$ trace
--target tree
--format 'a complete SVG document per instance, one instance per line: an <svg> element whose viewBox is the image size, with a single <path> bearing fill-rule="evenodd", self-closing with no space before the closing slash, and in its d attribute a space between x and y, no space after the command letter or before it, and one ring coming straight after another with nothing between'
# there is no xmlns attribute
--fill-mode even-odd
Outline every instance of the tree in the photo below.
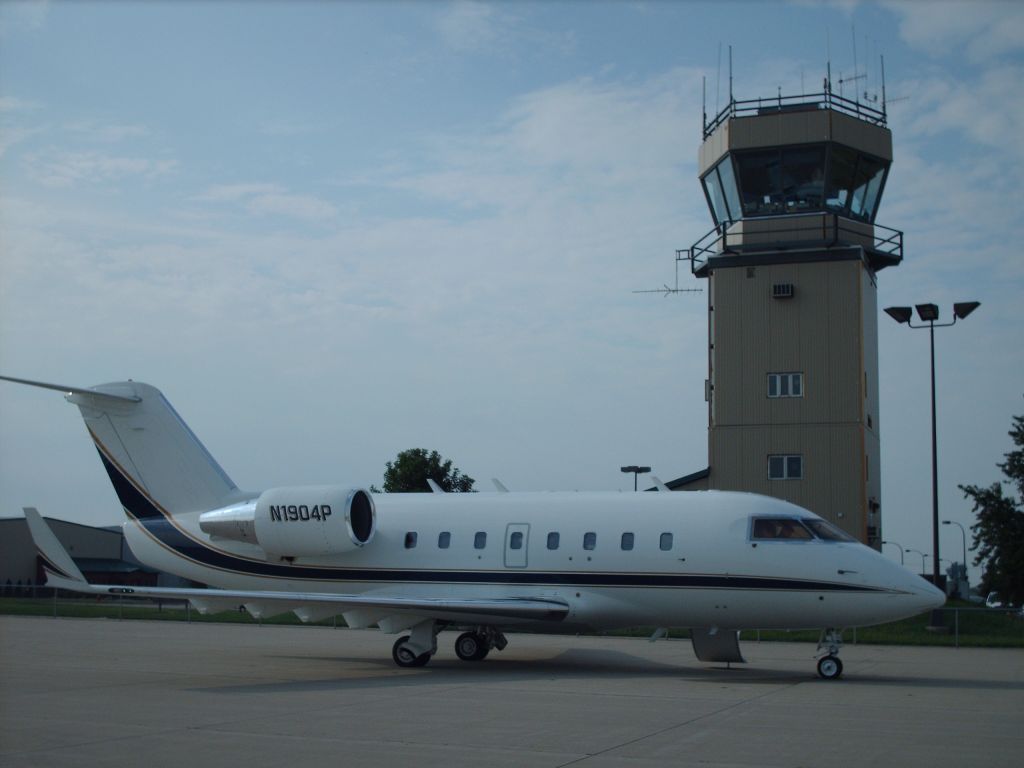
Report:
<svg viewBox="0 0 1024 768"><path fill-rule="evenodd" d="M973 551L977 550L974 565L984 564L981 592L996 591L1006 601L1017 606L1024 602L1024 416L1015 416L1009 434L1016 448L1005 455L1006 461L997 465L1008 480L997 482L986 488L971 485L959 486L967 498L972 498L977 522L971 527L974 537ZM1017 499L1003 492L1004 483L1016 489Z"/></svg>
<svg viewBox="0 0 1024 768"><path fill-rule="evenodd" d="M413 492L429 492L428 479L434 480L445 492L473 492L474 479L461 473L458 468L452 468L452 460L444 460L437 451L429 451L420 447L399 452L394 462L387 462L384 477L383 490L390 493Z"/></svg>

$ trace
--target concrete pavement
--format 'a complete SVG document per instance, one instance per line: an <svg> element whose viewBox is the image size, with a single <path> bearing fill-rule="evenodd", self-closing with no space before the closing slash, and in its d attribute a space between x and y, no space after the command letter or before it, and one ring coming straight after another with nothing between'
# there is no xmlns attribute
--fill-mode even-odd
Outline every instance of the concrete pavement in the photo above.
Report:
<svg viewBox="0 0 1024 768"><path fill-rule="evenodd" d="M347 766L583 766L593 768L636 766L969 766L1016 766L1024 763L1024 651L847 645L843 650L844 679L830 683L816 678L812 644L743 643L749 665L729 670L695 661L688 641L524 635L509 635L510 647L480 663L460 662L451 647L456 633L442 633L437 656L423 669L397 669L389 658L393 638L377 631L223 624L0 617L0 766L272 766L328 763Z"/></svg>

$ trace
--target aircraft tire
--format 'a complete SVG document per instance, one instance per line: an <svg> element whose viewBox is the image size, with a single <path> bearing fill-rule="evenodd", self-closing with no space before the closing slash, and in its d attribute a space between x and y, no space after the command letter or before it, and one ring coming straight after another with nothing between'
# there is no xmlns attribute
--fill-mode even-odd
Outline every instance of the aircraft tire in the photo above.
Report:
<svg viewBox="0 0 1024 768"><path fill-rule="evenodd" d="M465 632L458 637L455 643L455 650L458 657L464 661L480 661L484 659L490 650L484 637L474 632Z"/></svg>
<svg viewBox="0 0 1024 768"><path fill-rule="evenodd" d="M399 637L393 645L392 654L393 659L397 666L405 668L420 667L426 665L430 659L431 654L426 652L418 656L405 644L411 639L407 635Z"/></svg>
<svg viewBox="0 0 1024 768"><path fill-rule="evenodd" d="M842 661L836 656L828 655L818 660L817 670L820 677L826 680L835 680L840 678L842 674L843 668Z"/></svg>

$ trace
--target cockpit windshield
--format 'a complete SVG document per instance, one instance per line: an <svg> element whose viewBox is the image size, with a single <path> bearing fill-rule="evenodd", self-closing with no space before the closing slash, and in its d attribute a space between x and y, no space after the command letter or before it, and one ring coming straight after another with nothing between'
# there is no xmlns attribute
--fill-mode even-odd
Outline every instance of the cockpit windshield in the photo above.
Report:
<svg viewBox="0 0 1024 768"><path fill-rule="evenodd" d="M827 541L831 541L854 542L856 539L829 522L819 519L802 519L803 524L811 529L817 538Z"/></svg>
<svg viewBox="0 0 1024 768"><path fill-rule="evenodd" d="M805 528L797 518L756 518L753 522L753 539L768 539L811 540L813 536L809 529Z"/></svg>
<svg viewBox="0 0 1024 768"><path fill-rule="evenodd" d="M856 540L832 524L820 519L781 517L759 517L752 520L751 537L756 540L798 540L806 541L813 540L851 542Z"/></svg>

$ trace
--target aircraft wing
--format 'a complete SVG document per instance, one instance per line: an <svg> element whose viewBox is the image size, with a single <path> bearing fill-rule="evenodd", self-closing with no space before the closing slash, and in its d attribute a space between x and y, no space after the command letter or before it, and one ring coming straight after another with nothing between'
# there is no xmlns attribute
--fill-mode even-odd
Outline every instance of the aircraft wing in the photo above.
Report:
<svg viewBox="0 0 1024 768"><path fill-rule="evenodd" d="M560 621L568 614L568 605L560 600L512 596L500 598L402 596L373 594L339 594L320 592L298 592L193 588L167 588L89 584L35 508L24 508L25 517L42 562L49 587L92 594L189 600L203 613L243 607L257 618L293 611L304 621L316 621L341 613L350 626L364 627L377 624L386 631L399 631L426 618L457 623L479 623L543 621Z"/></svg>

